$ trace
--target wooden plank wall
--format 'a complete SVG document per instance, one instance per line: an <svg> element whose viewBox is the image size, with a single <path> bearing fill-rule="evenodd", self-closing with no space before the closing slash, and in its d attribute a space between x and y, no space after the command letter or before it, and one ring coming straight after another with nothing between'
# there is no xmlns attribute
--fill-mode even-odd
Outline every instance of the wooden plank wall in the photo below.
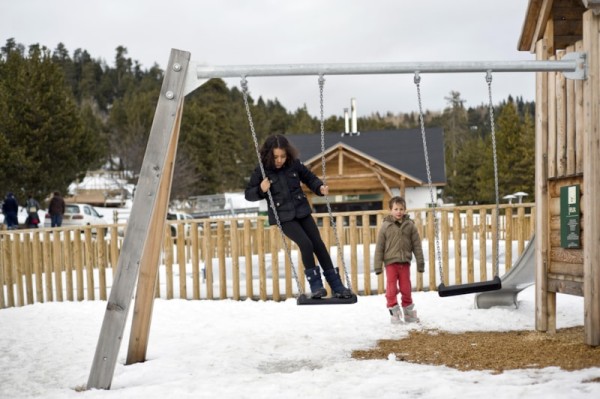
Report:
<svg viewBox="0 0 600 399"><path fill-rule="evenodd" d="M561 187L579 184L581 188L581 195L585 195L583 188L583 150L584 134L583 101L583 81L566 79L562 73L547 73L547 99L547 165L548 187L547 198L549 226L547 241L548 249L547 279L546 283L548 292L569 294L583 296L583 249L566 249L560 247L560 191ZM561 59L566 54L582 49L584 43L580 41L574 46L570 46L565 50L558 51L550 59ZM582 242L586 232L582 231ZM583 216L580 224L583 226ZM582 215L586 209L582 209Z"/></svg>
<svg viewBox="0 0 600 399"><path fill-rule="evenodd" d="M584 156L583 171L585 177L583 202L584 212L584 228L586 232L584 244L584 318L585 340L586 344L600 347L600 230L597 226L600 222L600 209L597 204L600 196L600 71L600 17L592 10L588 10L583 15L583 30L584 44L583 48L587 55L588 70L588 76L583 85L584 99L584 139L583 152Z"/></svg>

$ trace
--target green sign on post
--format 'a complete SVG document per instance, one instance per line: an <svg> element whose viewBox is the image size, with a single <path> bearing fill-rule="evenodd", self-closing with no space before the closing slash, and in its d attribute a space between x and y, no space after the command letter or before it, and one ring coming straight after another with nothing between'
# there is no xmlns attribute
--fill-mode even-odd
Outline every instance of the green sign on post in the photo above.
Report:
<svg viewBox="0 0 600 399"><path fill-rule="evenodd" d="M580 185L574 185L570 186L561 187L560 192L560 218L561 240L561 247L573 249L581 247L580 238L580 233L581 229L580 222Z"/></svg>

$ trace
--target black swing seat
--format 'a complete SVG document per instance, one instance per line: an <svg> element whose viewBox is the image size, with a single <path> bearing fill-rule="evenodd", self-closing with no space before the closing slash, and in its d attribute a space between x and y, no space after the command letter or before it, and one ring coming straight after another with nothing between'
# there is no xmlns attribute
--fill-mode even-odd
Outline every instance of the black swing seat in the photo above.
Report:
<svg viewBox="0 0 600 399"><path fill-rule="evenodd" d="M353 304L357 303L357 297L354 293L350 298L340 298L335 296L327 298L312 298L302 293L297 299L297 305L334 305L349 304Z"/></svg>
<svg viewBox="0 0 600 399"><path fill-rule="evenodd" d="M495 276L493 280L475 283L456 285L446 287L442 282L438 287L438 293L440 297L444 297L451 296L490 291L499 290L502 288L501 280L499 276Z"/></svg>

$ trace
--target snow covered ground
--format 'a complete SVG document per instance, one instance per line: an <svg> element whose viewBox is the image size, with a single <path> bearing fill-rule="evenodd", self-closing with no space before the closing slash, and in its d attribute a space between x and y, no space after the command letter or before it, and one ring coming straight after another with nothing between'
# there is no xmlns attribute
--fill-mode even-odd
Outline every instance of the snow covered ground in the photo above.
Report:
<svg viewBox="0 0 600 399"><path fill-rule="evenodd" d="M458 333L468 330L481 331L534 330L534 286L519 294L519 307L497 307L486 310L473 309L473 295L441 298L434 292L416 292L414 298L421 320L421 324L391 325L383 296L360 297L356 305L322 306L297 306L293 299L284 302L155 300L147 362L125 366L130 321L125 330L111 389L76 392L86 386L106 305L103 301L48 303L0 310L0 398L304 398L309 397L332 398L479 398L492 395L496 398L600 398L600 384L588 381L600 377L600 367L570 372L554 368L517 370L496 374L486 371L463 372L447 367L410 364L391 357L387 360L353 360L351 350L373 347L378 339L401 339L412 329L439 329ZM583 325L583 298L559 294L557 316L559 328Z"/></svg>
<svg viewBox="0 0 600 399"><path fill-rule="evenodd" d="M493 395L494 399L511 398L600 398L600 383L589 381L600 378L600 367L570 372L555 368L515 370L497 374L487 371L462 372L448 367L410 364L390 357L386 360L355 360L350 357L353 350L374 347L379 339L398 339L406 336L411 329L436 329L453 332L478 331L534 330L534 286L519 293L519 307L494 307L490 309L475 309L473 294L440 299L436 292L415 292L413 298L421 320L421 324L391 325L383 296L359 297L358 304L334 306L297 306L293 298L284 302L237 301L227 300L201 301L156 299L154 307L147 362L124 366L132 318L130 313L110 390L95 390L80 392L87 384L106 306L106 301L47 303L0 310L0 398L145 398L345 398L479 398ZM557 305L557 328L583 325L583 298L558 294ZM500 351L511 351L509 346Z"/></svg>

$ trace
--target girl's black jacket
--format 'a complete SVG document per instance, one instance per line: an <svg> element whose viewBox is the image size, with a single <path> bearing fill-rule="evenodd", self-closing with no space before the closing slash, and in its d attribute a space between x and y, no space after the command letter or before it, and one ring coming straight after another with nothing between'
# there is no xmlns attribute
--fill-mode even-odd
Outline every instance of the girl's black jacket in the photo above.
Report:
<svg viewBox="0 0 600 399"><path fill-rule="evenodd" d="M295 160L291 164L278 169L265 169L265 173L271 183L270 189L274 203L280 222L286 222L296 218L302 218L311 214L311 207L301 187L301 182L317 195L322 196L320 192L320 188L324 183L314 174L299 160ZM260 184L263 179L259 165L257 166L251 176L245 191L245 198L249 201L258 201L266 198L269 203L267 193L262 192ZM277 224L271 204L268 203L268 208L269 223L272 225Z"/></svg>

